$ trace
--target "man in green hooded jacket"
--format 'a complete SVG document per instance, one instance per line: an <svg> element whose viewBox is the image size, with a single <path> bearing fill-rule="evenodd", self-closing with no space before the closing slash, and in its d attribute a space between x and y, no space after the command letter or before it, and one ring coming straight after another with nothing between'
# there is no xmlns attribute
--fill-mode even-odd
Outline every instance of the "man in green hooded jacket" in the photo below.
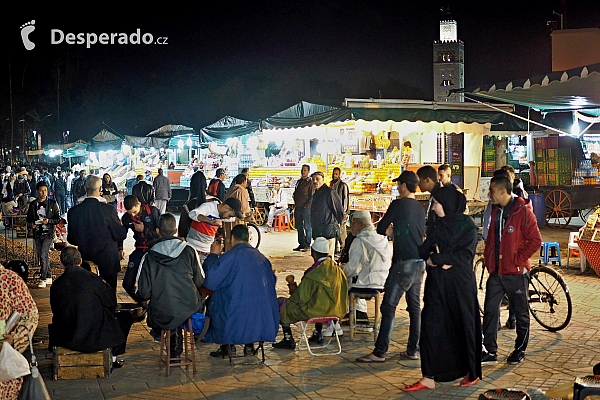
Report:
<svg viewBox="0 0 600 400"><path fill-rule="evenodd" d="M331 316L342 318L347 312L347 300L348 286L346 277L342 270L328 254L329 248L329 241L322 237L317 237L314 242L311 249L311 254L315 262L310 268L306 270L300 283L289 298L279 298L280 310L280 320L284 337L280 342L273 344L273 348L287 349L291 350L295 349L296 344L291 331L290 324L300 321L305 321L311 318ZM323 344L324 340L321 332L323 324L316 324L313 334L309 341Z"/></svg>

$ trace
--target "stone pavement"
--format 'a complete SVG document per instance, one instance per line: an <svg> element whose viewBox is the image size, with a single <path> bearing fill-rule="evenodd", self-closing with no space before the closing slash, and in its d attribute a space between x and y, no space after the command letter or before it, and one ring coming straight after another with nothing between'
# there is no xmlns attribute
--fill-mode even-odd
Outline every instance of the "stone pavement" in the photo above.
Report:
<svg viewBox="0 0 600 400"><path fill-rule="evenodd" d="M591 374L592 366L600 361L600 334L600 305L599 296L600 278L591 270L583 274L574 269L564 271L572 296L574 309L573 318L567 328L557 333L545 331L532 317L529 347L526 360L519 365L509 366L504 361L514 345L515 331L505 330L499 332L499 364L492 366L483 366L483 381L471 387L462 388L455 382L437 384L436 389L405 394L400 388L421 379L420 362L401 358L399 352L405 350L408 333L408 315L404 298L400 303L387 361L382 364L360 364L354 362L355 358L369 353L373 347L373 334L360 335L351 343L347 334L342 337L342 354L324 357L312 357L305 351L273 350L270 344L265 344L266 365L230 365L228 360L210 357L208 353L217 348L215 344L201 343L197 346L197 375L182 368L173 368L169 378L158 367L158 345L152 339L145 323L135 323L129 335L124 367L113 372L109 379L93 379L58 381L51 381L52 361L43 357L45 345L36 346L41 371L53 399L292 399L389 399L399 398L432 399L477 399L479 394L490 388L512 388L538 393L558 385L572 382L576 377ZM295 245L296 232L288 233L273 233L263 236L261 250L271 258L278 279L277 290L279 295L287 295L285 276L293 272L298 282L304 270L312 261L306 253L294 253L290 251ZM32 286L31 290L40 311L40 323L34 337L47 341L47 325L51 319L49 304L49 289L38 289ZM567 231L544 230L544 239L549 240L552 235L560 235L562 249L566 248ZM121 288L118 292L119 302L129 302L128 297ZM300 338L299 325L293 330L297 343ZM369 302L369 314L373 315L373 302ZM242 353L239 345L238 354Z"/></svg>

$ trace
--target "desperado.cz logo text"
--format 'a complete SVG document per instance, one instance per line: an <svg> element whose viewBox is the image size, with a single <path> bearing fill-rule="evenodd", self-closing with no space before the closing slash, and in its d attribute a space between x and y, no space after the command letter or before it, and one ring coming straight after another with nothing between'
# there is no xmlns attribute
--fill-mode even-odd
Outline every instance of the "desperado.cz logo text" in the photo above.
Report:
<svg viewBox="0 0 600 400"><path fill-rule="evenodd" d="M151 33L142 33L139 28L134 32L129 34L125 33L65 33L59 29L51 29L51 45L65 43L70 45L83 44L88 48L96 44L110 45L115 44L125 45L130 44L146 44L144 45L157 44L166 45L168 41L168 37L159 37L155 40Z"/></svg>

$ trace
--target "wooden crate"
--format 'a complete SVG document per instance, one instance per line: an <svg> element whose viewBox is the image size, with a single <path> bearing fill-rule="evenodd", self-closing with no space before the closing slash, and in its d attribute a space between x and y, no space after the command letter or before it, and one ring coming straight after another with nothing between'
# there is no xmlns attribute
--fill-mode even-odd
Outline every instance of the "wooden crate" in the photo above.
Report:
<svg viewBox="0 0 600 400"><path fill-rule="evenodd" d="M112 361L109 349L93 353L82 353L61 347L54 347L53 358L53 380L63 379L66 380L73 379L96 378L108 378L110 374L110 370Z"/></svg>
<svg viewBox="0 0 600 400"><path fill-rule="evenodd" d="M558 174L548 174L546 175L547 179L547 185L550 186L556 186L560 183L558 183L559 179L558 178Z"/></svg>
<svg viewBox="0 0 600 400"><path fill-rule="evenodd" d="M545 149L545 142L543 137L536 137L538 138L534 138L534 147L536 150L539 149Z"/></svg>

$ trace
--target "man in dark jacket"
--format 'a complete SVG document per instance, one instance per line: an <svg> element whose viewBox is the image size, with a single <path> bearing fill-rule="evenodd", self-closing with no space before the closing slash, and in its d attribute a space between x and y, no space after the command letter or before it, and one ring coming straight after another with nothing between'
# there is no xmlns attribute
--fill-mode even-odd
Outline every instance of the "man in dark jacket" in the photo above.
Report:
<svg viewBox="0 0 600 400"><path fill-rule="evenodd" d="M78 199L86 195L85 183L86 179L86 171L81 170L78 178L74 180L73 179L71 192L72 196L72 204L74 205L79 204Z"/></svg>
<svg viewBox="0 0 600 400"><path fill-rule="evenodd" d="M135 282L139 264L143 256L150 247L159 239L157 229L159 225L160 212L157 207L151 206L146 204L142 205L134 195L129 195L124 198L124 206L126 210L121 219L121 223L127 230L131 229L134 233L135 249L129 256L128 264L123 281L123 287L130 296L135 300L141 303L145 308L145 302L137 297L135 290ZM124 258L123 247L123 242L118 243L122 259Z"/></svg>
<svg viewBox="0 0 600 400"><path fill-rule="evenodd" d="M81 267L82 261L80 252L74 247L69 246L61 251L60 259L64 271L51 287L50 294L50 302L52 313L52 323L48 326L50 346L58 346L85 353L97 352L107 348L112 348L113 360L113 366L118 368L123 365L123 361L115 362L116 356L124 353L128 334L134 319L129 312L121 313L116 313L117 300L114 290L99 277Z"/></svg>
<svg viewBox="0 0 600 400"><path fill-rule="evenodd" d="M505 294L508 296L510 306L516 316L516 334L515 347L507 359L507 364L517 364L523 361L528 343L530 321L528 303L528 293L530 262L529 258L539 250L542 241L535 216L528 200L512 196L512 183L507 175L500 175L492 178L490 185L490 199L494 205L484 251L485 265L489 273L486 288L483 323L484 347L481 360L482 364L495 364L497 360L497 334L501 302Z"/></svg>
<svg viewBox="0 0 600 400"><path fill-rule="evenodd" d="M142 175L137 175L136 180L136 184L132 188L132 195L136 196L142 205L153 205L155 199L154 188L151 184L144 180Z"/></svg>
<svg viewBox="0 0 600 400"><path fill-rule="evenodd" d="M20 203L19 198L22 197L25 199L25 202L29 201L29 198L31 191L29 184L26 179L27 175L25 174L19 174L14 185L13 191L16 201Z"/></svg>
<svg viewBox="0 0 600 400"><path fill-rule="evenodd" d="M118 243L126 239L127 231L122 225L118 217L116 207L99 201L101 190L101 178L94 176L88 176L86 183L87 198L81 203L70 209L67 216L68 224L68 242L78 247L84 260L93 262L97 264L100 275L108 284L116 290L117 284L117 274L121 270Z"/></svg>
<svg viewBox="0 0 600 400"><path fill-rule="evenodd" d="M312 236L314 240L318 237L323 237L328 240L330 246L329 255L333 257L335 249L335 242L336 238L339 234L340 226L344 217L341 201L337 193L328 186L324 184L324 173L317 171L311 175L312 180L315 190L312 200L310 212L311 216Z"/></svg>
<svg viewBox="0 0 600 400"><path fill-rule="evenodd" d="M66 195L67 191L65 173L64 171L60 171L58 178L54 182L54 197L58 204L60 211L61 215L67 213Z"/></svg>
<svg viewBox="0 0 600 400"><path fill-rule="evenodd" d="M349 208L349 190L348 186L341 178L341 169L338 167L334 167L332 174L332 179L330 183L330 187L337 193L340 198L341 203L343 212L343 220L340 225L340 229L339 234L336 238L336 247L341 253L341 250L344 246L347 235L346 226L346 222L348 218Z"/></svg>
<svg viewBox="0 0 600 400"><path fill-rule="evenodd" d="M220 201L224 201L225 197L225 186L223 182L226 178L225 172L222 168L218 168L215 174L215 178L212 179L209 184L206 192L210 195L217 197Z"/></svg>
<svg viewBox="0 0 600 400"><path fill-rule="evenodd" d="M41 265L40 276L40 282L38 287L43 288L52 284L52 273L50 269L49 252L55 236L55 227L60 221L60 214L59 209L55 201L47 197L48 192L48 188L45 181L41 180L37 185L38 198L30 204L27 215L27 221L30 227L33 231L34 243L34 248Z"/></svg>
<svg viewBox="0 0 600 400"><path fill-rule="evenodd" d="M296 251L310 251L311 240L312 238L311 215L310 213L313 194L315 190L312 180L309 176L310 166L306 164L302 166L301 173L301 179L298 180L293 195L295 205L294 212L295 225L298 233L298 246L292 250Z"/></svg>
<svg viewBox="0 0 600 400"><path fill-rule="evenodd" d="M200 289L204 281L204 273L196 250L183 240L175 236L177 232L177 224L174 216L168 212L160 216L158 231L160 239L143 257L138 270L137 295L144 300L149 300L147 322L149 326L155 330L172 330L171 347L171 357L179 357L182 351L182 332L180 326L192 315L202 309Z"/></svg>

